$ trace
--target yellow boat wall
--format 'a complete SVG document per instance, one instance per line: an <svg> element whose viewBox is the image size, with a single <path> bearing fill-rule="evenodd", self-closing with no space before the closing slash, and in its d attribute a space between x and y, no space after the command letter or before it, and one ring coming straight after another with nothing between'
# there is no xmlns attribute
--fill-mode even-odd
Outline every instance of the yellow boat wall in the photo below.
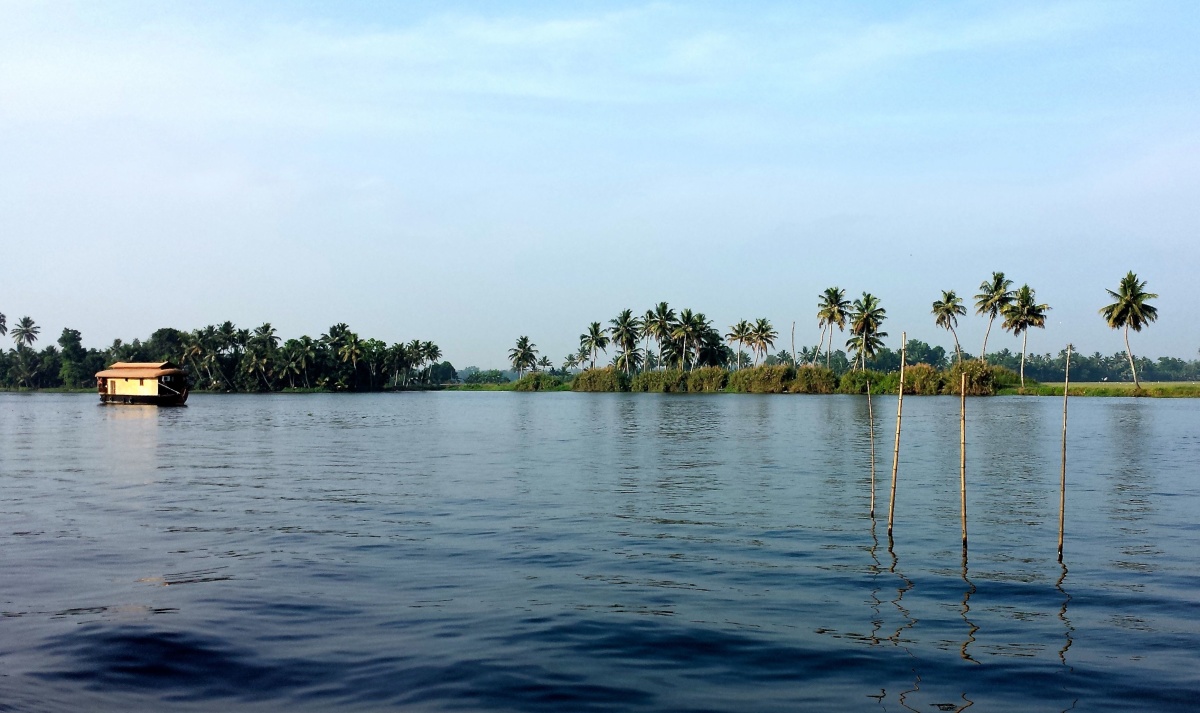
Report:
<svg viewBox="0 0 1200 713"><path fill-rule="evenodd" d="M107 378L108 394L135 396L133 395L157 396L159 392L158 385L158 379L154 378L135 379L129 378Z"/></svg>

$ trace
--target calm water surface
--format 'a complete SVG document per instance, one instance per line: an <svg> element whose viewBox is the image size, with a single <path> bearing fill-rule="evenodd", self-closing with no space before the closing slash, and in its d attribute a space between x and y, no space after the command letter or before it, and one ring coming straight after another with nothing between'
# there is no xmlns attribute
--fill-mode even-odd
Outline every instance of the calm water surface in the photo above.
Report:
<svg viewBox="0 0 1200 713"><path fill-rule="evenodd" d="M854 397L433 393L362 395L193 396L187 408L99 407L93 395L0 395L0 710L506 710L535 711L958 710L1195 710L1200 692L1200 400L1075 399L1071 405L1066 568L1056 562L1061 401L1034 397L968 400L970 559L962 558L958 516L958 400L914 397L905 401L894 545L885 535L896 400L876 398L878 518L869 517L871 477L866 399Z"/></svg>

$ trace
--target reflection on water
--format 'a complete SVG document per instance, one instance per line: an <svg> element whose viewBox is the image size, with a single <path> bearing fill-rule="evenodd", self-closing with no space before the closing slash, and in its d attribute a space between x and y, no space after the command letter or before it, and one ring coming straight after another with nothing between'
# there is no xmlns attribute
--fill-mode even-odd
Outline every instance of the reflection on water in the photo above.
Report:
<svg viewBox="0 0 1200 713"><path fill-rule="evenodd" d="M1200 628L1193 615L1200 551L1200 486L1191 478L1200 455L1199 405L1188 401L1086 400L1072 403L1065 565L1056 562L1060 401L1034 398L977 399L968 411L968 506L972 517L970 563L960 545L957 399L906 399L894 538L882 544L871 512L870 414L862 397L443 393L351 396L193 396L187 409L94 406L93 396L0 394L0 660L0 700L13 709L92 710L241 708L547 710L965 710L1189 710L1200 691ZM895 406L894 397L875 397L875 419Z"/></svg>

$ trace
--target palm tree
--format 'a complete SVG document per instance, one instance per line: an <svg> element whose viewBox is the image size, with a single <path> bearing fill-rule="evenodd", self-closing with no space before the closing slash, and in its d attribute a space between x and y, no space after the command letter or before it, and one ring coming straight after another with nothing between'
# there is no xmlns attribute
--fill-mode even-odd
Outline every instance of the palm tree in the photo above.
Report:
<svg viewBox="0 0 1200 713"><path fill-rule="evenodd" d="M778 334L767 319L763 318L759 318L755 322L751 330L751 346L755 353L755 363L756 367L758 363L759 354L766 355L767 351L773 346Z"/></svg>
<svg viewBox="0 0 1200 713"><path fill-rule="evenodd" d="M576 355L572 353L567 355L563 363L563 370L565 374L579 365L579 361Z"/></svg>
<svg viewBox="0 0 1200 713"><path fill-rule="evenodd" d="M612 326L611 332L613 344L619 348L623 354L633 351L637 351L636 344L641 335L642 323L632 315L632 310L626 309L621 312L618 317L609 321ZM623 359L624 369L628 375L631 361L630 359Z"/></svg>
<svg viewBox="0 0 1200 713"><path fill-rule="evenodd" d="M862 298L854 301L848 316L852 336L846 343L848 348L855 352L857 361L861 360L862 368L865 372L867 358L873 358L882 345L882 337L886 337L888 333L880 331L881 326L886 317L886 310L880 306L879 298L864 291Z"/></svg>
<svg viewBox="0 0 1200 713"><path fill-rule="evenodd" d="M269 352L279 345L280 339L277 335L276 331L270 323L265 323L259 327L255 328L251 339L267 348Z"/></svg>
<svg viewBox="0 0 1200 713"><path fill-rule="evenodd" d="M987 314L989 318L988 325L981 350L980 359L986 362L987 357L986 346L992 325L996 317L1003 313L1013 301L1014 295L1010 288L1013 284L1011 280L1006 279L1003 272L993 272L991 280L984 280L980 286L980 292L975 297L976 314Z"/></svg>
<svg viewBox="0 0 1200 713"><path fill-rule="evenodd" d="M660 364L664 364L663 355L663 345L666 340L670 339L677 320L675 311L669 307L668 303L664 301L659 303L652 311L651 315L644 321L644 330L655 339L658 345L658 360Z"/></svg>
<svg viewBox="0 0 1200 713"><path fill-rule="evenodd" d="M627 373L640 369L643 362L642 350L636 347L621 351L616 357L614 362L617 367Z"/></svg>
<svg viewBox="0 0 1200 713"><path fill-rule="evenodd" d="M1118 291L1106 290L1115 302L1101 309L1100 313L1112 329L1123 329L1127 354L1136 389L1140 389L1133 358L1129 343L1128 332L1130 327L1139 332L1143 327L1157 319L1157 309L1146 301L1158 298L1157 294L1145 292L1146 281L1138 281L1136 274L1131 271L1120 281Z"/></svg>
<svg viewBox="0 0 1200 713"><path fill-rule="evenodd" d="M725 338L730 344L737 343L739 347L737 358L737 367L740 371L741 365L741 355L744 343L751 338L751 326L747 320L741 320L735 324L730 326L730 332L725 335Z"/></svg>
<svg viewBox="0 0 1200 713"><path fill-rule="evenodd" d="M827 368L829 368L833 337L832 331L835 325L841 332L845 330L850 302L845 299L845 291L837 286L828 288L819 296L818 309L818 322L822 329L822 337L821 342L825 343L825 329L829 330L828 348L826 350Z"/></svg>
<svg viewBox="0 0 1200 713"><path fill-rule="evenodd" d="M650 325L655 316L655 311L649 308L642 316L640 320L643 343L643 354L647 357L643 362L643 370L645 369L650 360L649 341L651 337L651 330Z"/></svg>
<svg viewBox="0 0 1200 713"><path fill-rule="evenodd" d="M0 313L0 336L6 335L8 330L7 331L6 316L2 313Z"/></svg>
<svg viewBox="0 0 1200 713"><path fill-rule="evenodd" d="M306 388L310 388L308 376L308 371L310 367L315 360L317 355L317 345L311 337L304 335L297 340L297 344L295 350L298 365L304 375Z"/></svg>
<svg viewBox="0 0 1200 713"><path fill-rule="evenodd" d="M18 321L16 326L12 330L12 337L18 348L23 346L28 347L37 341L40 329L29 316L24 316Z"/></svg>
<svg viewBox="0 0 1200 713"><path fill-rule="evenodd" d="M1021 388L1024 389L1024 370L1028 331L1032 327L1045 328L1046 312L1051 308L1045 304L1037 304L1035 291L1026 284L1016 291L1012 302L1006 307L1003 313L1004 320L1002 325L1004 329L1011 331L1015 335L1023 335L1021 363L1020 369L1021 383Z"/></svg>
<svg viewBox="0 0 1200 713"><path fill-rule="evenodd" d="M439 347L434 343L430 341L420 342L419 351L423 362L427 364L424 380L428 383L432 377L432 369L442 357L442 353Z"/></svg>
<svg viewBox="0 0 1200 713"><path fill-rule="evenodd" d="M952 334L955 341L956 353L960 364L962 359L961 350L955 329L958 321L958 317L966 315L966 309L963 305L963 301L953 290L949 291L943 290L942 299L934 301L932 305L932 313L935 317L936 326L948 329Z"/></svg>
<svg viewBox="0 0 1200 713"><path fill-rule="evenodd" d="M363 352L363 345L358 335L352 332L347 332L341 339L341 344L337 351L337 353L343 363L348 361L351 362L353 369L357 372L357 363Z"/></svg>
<svg viewBox="0 0 1200 713"><path fill-rule="evenodd" d="M544 356L539 360L538 365L544 370L549 371L553 371L553 363L548 356Z"/></svg>
<svg viewBox="0 0 1200 713"><path fill-rule="evenodd" d="M671 338L683 341L678 355L681 369L686 371L690 348L695 346L696 341L700 334L700 325L705 321L703 315L698 315L689 308L683 308L680 313L678 321L671 332Z"/></svg>
<svg viewBox="0 0 1200 713"><path fill-rule="evenodd" d="M595 368L595 363L598 351L605 351L610 342L608 335L598 322L592 322L589 326L588 331L580 335L581 349L585 348L591 353L591 368Z"/></svg>
<svg viewBox="0 0 1200 713"><path fill-rule="evenodd" d="M531 343L527 336L519 336L513 349L509 349L509 358L512 365L518 372L518 377L521 378L526 367L536 366L536 345Z"/></svg>

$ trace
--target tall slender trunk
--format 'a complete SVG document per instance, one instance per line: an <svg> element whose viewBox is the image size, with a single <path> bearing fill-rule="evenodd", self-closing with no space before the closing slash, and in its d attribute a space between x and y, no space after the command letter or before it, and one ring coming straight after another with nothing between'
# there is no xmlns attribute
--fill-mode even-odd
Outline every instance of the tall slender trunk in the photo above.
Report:
<svg viewBox="0 0 1200 713"><path fill-rule="evenodd" d="M1026 350L1027 343L1028 329L1024 329L1023 334L1022 355L1020 369L1021 388L1023 391L1025 386L1024 381L1024 370Z"/></svg>
<svg viewBox="0 0 1200 713"><path fill-rule="evenodd" d="M820 346L824 345L825 339L825 331L828 325L822 327L821 335L817 351L813 354L812 363L815 366L819 357L819 352Z"/></svg>
<svg viewBox="0 0 1200 713"><path fill-rule="evenodd" d="M956 332L952 326L950 328L955 341L957 360L961 365L962 358L961 354L961 350L957 336Z"/></svg>
<svg viewBox="0 0 1200 713"><path fill-rule="evenodd" d="M986 331L980 356L980 359L986 363L987 362L986 351L986 345L995 316L993 313L989 319L988 326Z"/></svg>
<svg viewBox="0 0 1200 713"><path fill-rule="evenodd" d="M797 360L795 348L795 321L793 321L791 331L791 340L792 362L793 368L797 367Z"/></svg>
<svg viewBox="0 0 1200 713"><path fill-rule="evenodd" d="M1124 335L1126 345L1127 357L1128 357L1135 385L1135 389L1140 389L1140 386L1136 372L1135 363L1130 349L1128 337L1128 324L1125 324Z"/></svg>

